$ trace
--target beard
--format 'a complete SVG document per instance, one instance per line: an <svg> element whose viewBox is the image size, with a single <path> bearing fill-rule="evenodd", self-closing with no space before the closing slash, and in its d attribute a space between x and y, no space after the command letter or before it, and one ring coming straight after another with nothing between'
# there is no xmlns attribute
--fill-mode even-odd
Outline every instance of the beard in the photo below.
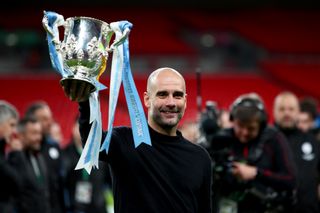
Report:
<svg viewBox="0 0 320 213"><path fill-rule="evenodd" d="M284 118L282 119L278 122L281 127L287 129L293 128L297 125L296 124L295 120L294 120L290 118Z"/></svg>
<svg viewBox="0 0 320 213"><path fill-rule="evenodd" d="M165 113L164 114L161 110L154 113L153 112L153 116L152 116L155 123L159 126L164 129L171 129L177 126L183 115L183 113L177 110L174 112L171 111L173 114L167 117Z"/></svg>

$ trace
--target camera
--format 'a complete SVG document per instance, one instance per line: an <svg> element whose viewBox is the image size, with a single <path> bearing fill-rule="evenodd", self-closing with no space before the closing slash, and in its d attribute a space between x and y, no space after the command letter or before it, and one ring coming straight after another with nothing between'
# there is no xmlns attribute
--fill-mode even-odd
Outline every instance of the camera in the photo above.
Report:
<svg viewBox="0 0 320 213"><path fill-rule="evenodd" d="M208 143L210 142L212 138L220 129L218 122L219 116L219 110L215 101L207 101L206 104L204 112L201 113L199 125L200 131L200 137L198 143L206 147L208 147Z"/></svg>

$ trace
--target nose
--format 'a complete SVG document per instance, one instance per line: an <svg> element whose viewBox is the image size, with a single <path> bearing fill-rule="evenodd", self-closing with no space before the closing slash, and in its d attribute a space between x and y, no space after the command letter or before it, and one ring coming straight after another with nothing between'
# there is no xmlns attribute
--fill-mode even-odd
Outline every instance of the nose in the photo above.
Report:
<svg viewBox="0 0 320 213"><path fill-rule="evenodd" d="M170 94L167 98L167 100L166 105L170 107L174 107L176 105L174 97L171 95Z"/></svg>

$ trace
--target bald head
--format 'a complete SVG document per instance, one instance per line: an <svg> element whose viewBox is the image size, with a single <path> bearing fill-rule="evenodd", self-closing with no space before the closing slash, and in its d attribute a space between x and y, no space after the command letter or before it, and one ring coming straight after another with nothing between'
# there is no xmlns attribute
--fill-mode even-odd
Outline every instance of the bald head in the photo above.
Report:
<svg viewBox="0 0 320 213"><path fill-rule="evenodd" d="M186 90L185 81L183 77L179 72L174 69L166 67L162 68L160 68L152 72L149 76L147 83L147 92L151 92L154 88L154 87L158 82L159 78L178 79L182 81L184 92L186 92Z"/></svg>
<svg viewBox="0 0 320 213"><path fill-rule="evenodd" d="M184 114L186 107L186 88L185 81L181 74L175 70L171 68L160 68L151 73L148 79L147 86L147 90L144 94L144 101L145 105L148 109L148 124L155 130L163 134L172 135L170 136L176 135L176 131L178 123Z"/></svg>
<svg viewBox="0 0 320 213"><path fill-rule="evenodd" d="M274 107L273 110L275 122L282 128L294 128L296 124L298 117L297 118L299 111L299 101L296 95L291 92L283 92L276 96L274 103Z"/></svg>

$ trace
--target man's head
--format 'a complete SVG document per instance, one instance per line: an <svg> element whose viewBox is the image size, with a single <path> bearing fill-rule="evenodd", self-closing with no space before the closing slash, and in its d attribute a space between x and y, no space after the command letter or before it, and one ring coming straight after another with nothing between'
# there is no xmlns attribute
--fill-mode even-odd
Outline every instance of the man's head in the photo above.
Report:
<svg viewBox="0 0 320 213"><path fill-rule="evenodd" d="M19 117L18 111L16 109L13 105L5 101L0 101L0 139L3 138L8 142L10 141L13 136L16 132L16 128Z"/></svg>
<svg viewBox="0 0 320 213"><path fill-rule="evenodd" d="M51 126L53 123L53 119L51 110L47 103L43 102L39 101L41 102L36 102L29 106L27 110L26 109L25 117L32 117L36 119L41 123L43 134L48 135L50 134Z"/></svg>
<svg viewBox="0 0 320 213"><path fill-rule="evenodd" d="M291 92L281 92L281 93L277 95L274 101L274 106L273 111L275 123L280 127L286 129L290 129L295 127L297 122L299 110L299 102L297 96L295 95Z"/></svg>
<svg viewBox="0 0 320 213"><path fill-rule="evenodd" d="M299 111L298 118L297 127L303 131L304 132L306 132L316 127L315 120L316 120L318 115L317 102L314 98L310 97L307 97L299 101L300 109L300 113Z"/></svg>
<svg viewBox="0 0 320 213"><path fill-rule="evenodd" d="M241 96L235 100L231 107L230 114L230 119L233 123L233 127L235 135L241 143L246 143L253 140L258 137L260 132L267 124L267 116L265 111L263 102L259 96L254 96L250 93Z"/></svg>
<svg viewBox="0 0 320 213"><path fill-rule="evenodd" d="M151 127L157 131L164 134L172 135L176 134L177 125L183 116L186 108L186 88L185 81L181 74L175 70L171 68L160 68L151 73L148 79L147 86L147 90L144 94L144 103L148 110L148 122Z"/></svg>
<svg viewBox="0 0 320 213"><path fill-rule="evenodd" d="M29 150L35 151L39 151L41 147L42 133L42 128L40 122L35 119L31 117L27 117L25 118L20 120L19 124L18 125L18 133L24 147Z"/></svg>

